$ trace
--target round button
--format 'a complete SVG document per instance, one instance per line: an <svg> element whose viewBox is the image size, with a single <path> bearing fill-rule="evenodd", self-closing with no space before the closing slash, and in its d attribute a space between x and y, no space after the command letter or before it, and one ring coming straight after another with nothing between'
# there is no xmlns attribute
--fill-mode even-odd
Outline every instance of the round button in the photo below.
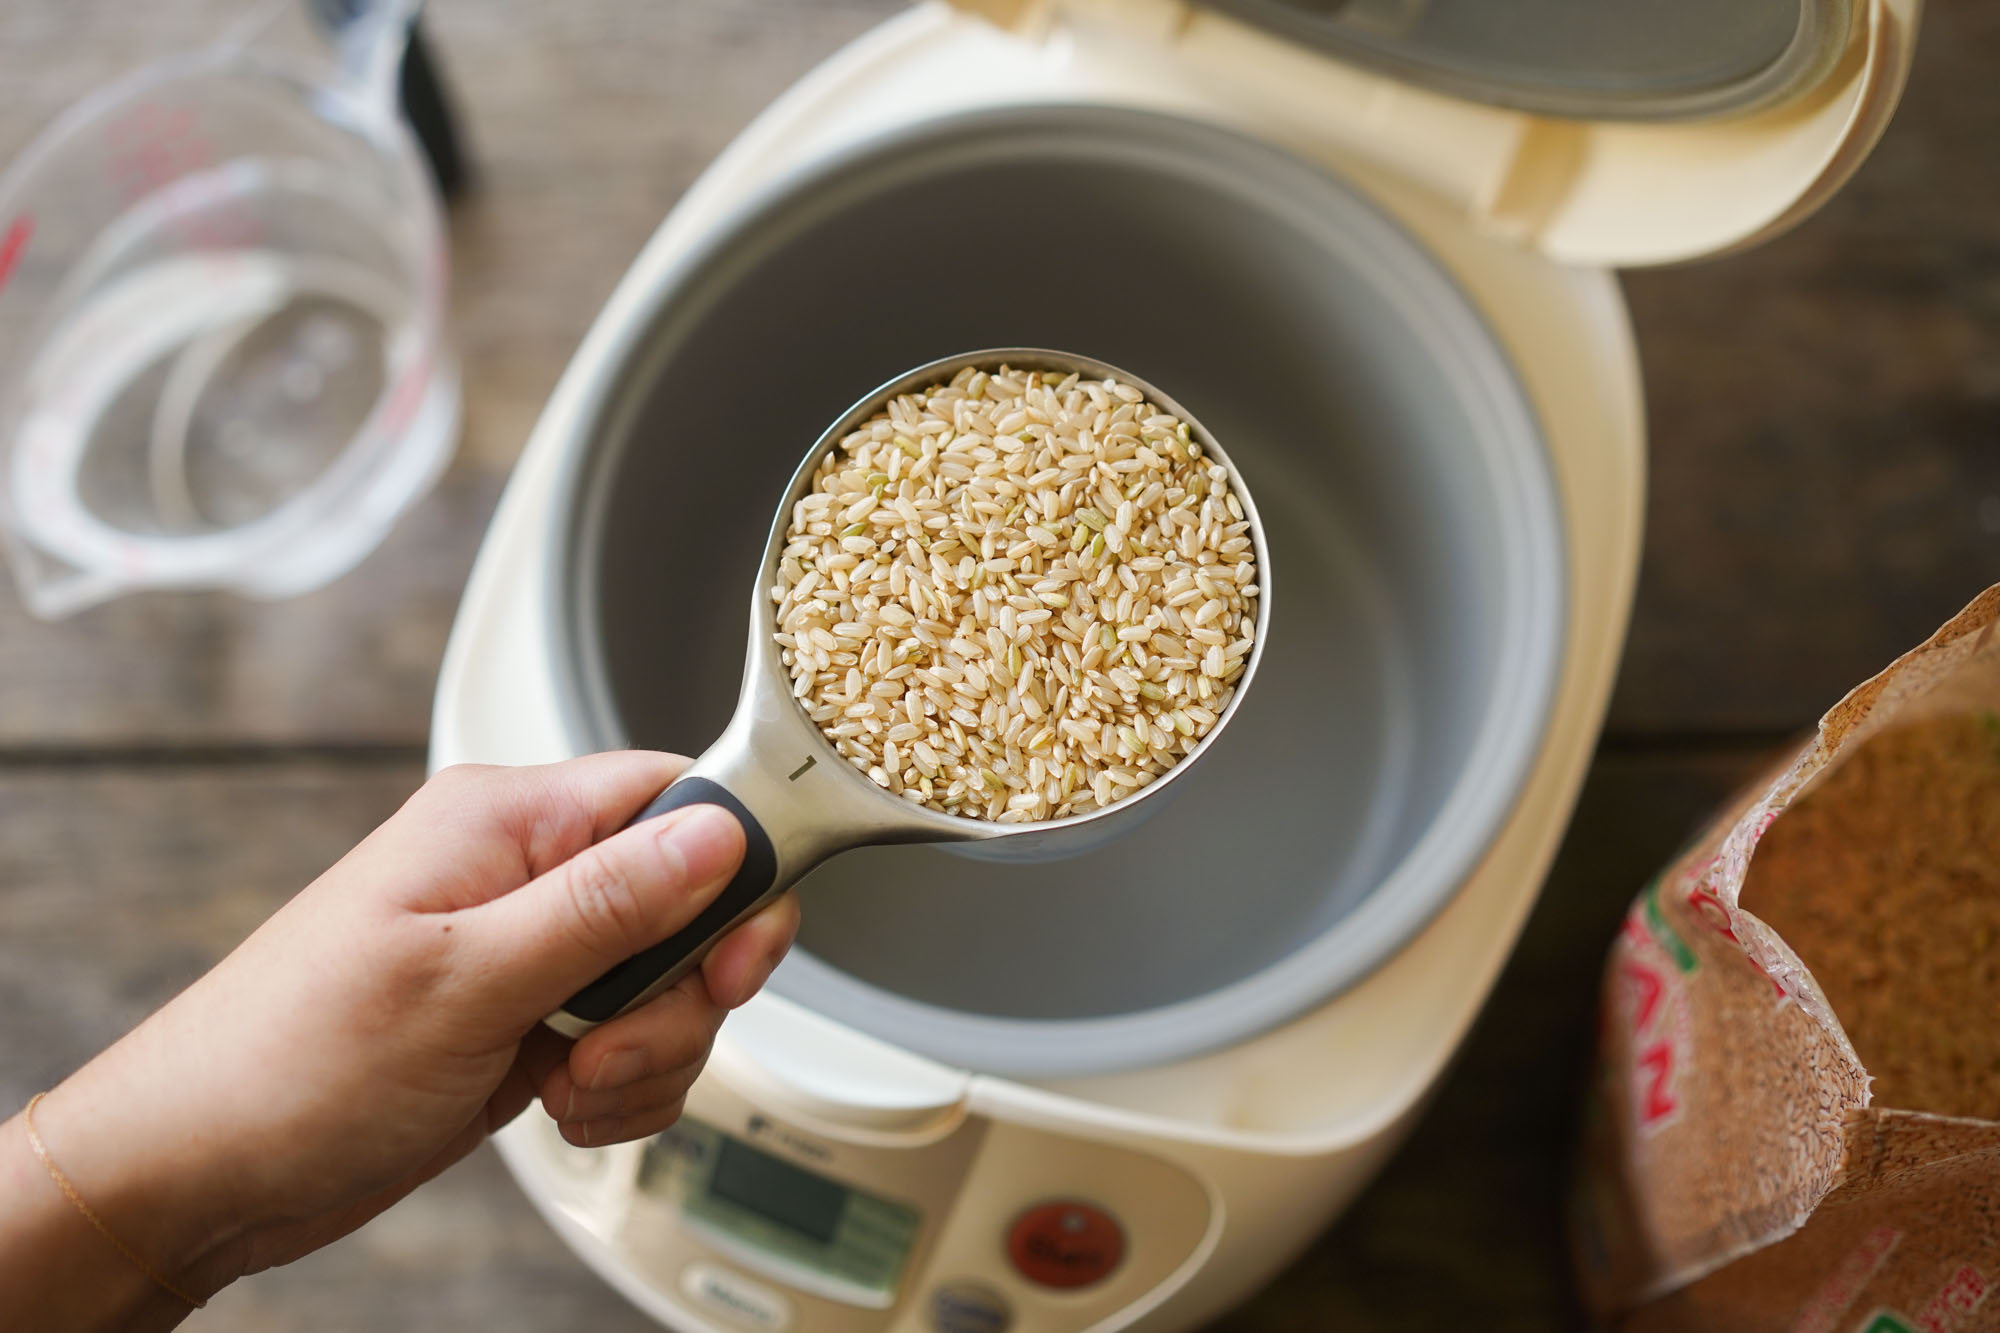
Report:
<svg viewBox="0 0 2000 1333"><path fill-rule="evenodd" d="M1105 1278L1121 1263L1126 1245L1121 1227L1108 1212L1081 1201L1057 1201L1034 1206L1015 1220L1008 1238L1008 1254L1014 1266L1027 1279L1043 1286L1064 1289L1088 1286Z"/></svg>

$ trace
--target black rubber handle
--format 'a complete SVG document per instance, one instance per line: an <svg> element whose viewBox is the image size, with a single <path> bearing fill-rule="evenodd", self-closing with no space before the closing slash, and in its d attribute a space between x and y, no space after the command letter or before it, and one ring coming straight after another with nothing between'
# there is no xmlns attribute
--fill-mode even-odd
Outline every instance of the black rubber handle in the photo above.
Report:
<svg viewBox="0 0 2000 1333"><path fill-rule="evenodd" d="M572 996L560 1012L591 1026L620 1014L670 975L685 974L735 922L752 914L773 891L777 872L776 855L770 839L745 806L722 786L703 777L686 777L672 784L631 822L636 823L691 804L713 804L728 810L744 828L746 849L741 869L716 899L682 930L611 969Z"/></svg>

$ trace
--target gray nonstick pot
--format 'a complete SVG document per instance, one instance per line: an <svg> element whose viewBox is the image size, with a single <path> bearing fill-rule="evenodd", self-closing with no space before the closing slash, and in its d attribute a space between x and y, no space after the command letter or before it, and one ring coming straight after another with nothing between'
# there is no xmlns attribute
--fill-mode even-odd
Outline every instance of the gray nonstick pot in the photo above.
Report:
<svg viewBox="0 0 2000 1333"><path fill-rule="evenodd" d="M1026 1077L1086 1074L1173 1061L1251 1036L1316 1006L1376 969L1450 902L1506 817L1542 738L1565 632L1564 536L1536 415L1481 312L1426 250L1366 198L1323 167L1239 134L1178 117L1100 107L1037 106L937 119L820 161L714 227L706 243L663 272L591 374L566 430L547 592L570 743L577 752L632 743L699 754L726 730L743 683L743 598L765 559L771 509L810 442L868 386L955 348L1050 347L1085 350L1166 389L1220 439L1253 488L1282 599L1237 712L1175 789L1169 812L1097 851L1031 865L973 860L930 846L867 847L828 860L803 880L801 939L770 985L777 994L897 1045L962 1067Z"/></svg>
<svg viewBox="0 0 2000 1333"><path fill-rule="evenodd" d="M749 588L749 636L737 709L721 737L635 818L635 822L694 804L717 804L733 813L745 832L744 864L711 904L684 929L606 972L545 1020L555 1030L574 1037L659 994L696 967L715 943L832 855L863 846L932 843L983 859L1022 862L1072 856L1114 844L1160 807L1222 734L1254 679L1270 624L1272 574L1253 494L1219 442L1181 404L1130 372L1074 353L1019 347L964 352L913 368L860 398L818 437L775 502L766 549ZM1118 381L1141 391L1152 405L1181 419L1203 451L1204 462L1225 468L1259 562L1253 640L1233 690L1206 736L1164 774L1121 800L1065 818L1023 823L1000 823L957 816L903 800L877 785L837 752L799 706L773 638L775 622L769 590L776 581L794 505L810 491L821 458L900 395L948 381L963 368L997 370L1004 366Z"/></svg>

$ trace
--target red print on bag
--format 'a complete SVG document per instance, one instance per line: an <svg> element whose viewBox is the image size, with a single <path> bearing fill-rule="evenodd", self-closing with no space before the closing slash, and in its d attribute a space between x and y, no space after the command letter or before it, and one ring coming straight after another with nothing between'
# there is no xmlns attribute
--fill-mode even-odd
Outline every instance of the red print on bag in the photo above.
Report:
<svg viewBox="0 0 2000 1333"><path fill-rule="evenodd" d="M1990 1293L1991 1285L1979 1271L1968 1264L1958 1269L1939 1292L1916 1317L1915 1326L1924 1333L1953 1333L1962 1326L1959 1316L1975 1312Z"/></svg>

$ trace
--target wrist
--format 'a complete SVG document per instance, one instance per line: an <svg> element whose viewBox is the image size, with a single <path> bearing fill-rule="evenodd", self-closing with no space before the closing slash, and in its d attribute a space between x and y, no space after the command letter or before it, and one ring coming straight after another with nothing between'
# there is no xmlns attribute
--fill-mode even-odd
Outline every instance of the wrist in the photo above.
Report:
<svg viewBox="0 0 2000 1333"><path fill-rule="evenodd" d="M0 1310L5 1310L7 1326L75 1330L117 1329L130 1333L151 1333L176 1327L195 1307L165 1289L108 1241L63 1189L35 1149L25 1111L0 1124ZM208 1293L181 1288L202 1300ZM39 1113L32 1123L39 1131Z"/></svg>
<svg viewBox="0 0 2000 1333"><path fill-rule="evenodd" d="M205 1127L181 1123L168 1099L149 1091L169 1084L132 1079L124 1066L130 1037L54 1088L35 1109L34 1124L49 1159L106 1229L177 1291L202 1302L240 1275L230 1261L238 1248L222 1160ZM104 1240L103 1249L157 1286L137 1265ZM60 1197L60 1186L51 1175L46 1184ZM73 1200L60 1200L83 1216Z"/></svg>

